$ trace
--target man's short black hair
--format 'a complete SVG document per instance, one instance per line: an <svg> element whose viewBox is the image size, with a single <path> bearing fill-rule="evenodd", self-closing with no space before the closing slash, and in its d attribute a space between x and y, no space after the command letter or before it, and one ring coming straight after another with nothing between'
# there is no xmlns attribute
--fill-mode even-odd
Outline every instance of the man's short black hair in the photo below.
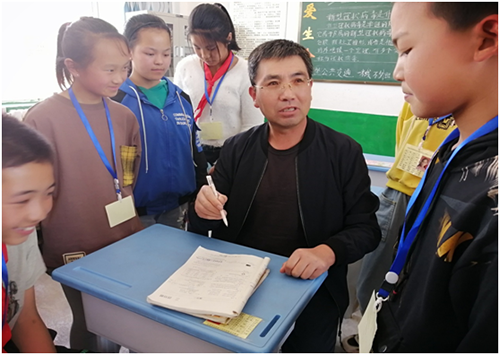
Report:
<svg viewBox="0 0 500 355"><path fill-rule="evenodd" d="M255 48L251 53L248 59L248 68L251 84L255 86L255 80L259 64L262 60L275 58L282 59L292 56L300 56L306 66L309 78L312 78L313 67L310 54L306 48L299 44L289 40L279 39L266 42Z"/></svg>

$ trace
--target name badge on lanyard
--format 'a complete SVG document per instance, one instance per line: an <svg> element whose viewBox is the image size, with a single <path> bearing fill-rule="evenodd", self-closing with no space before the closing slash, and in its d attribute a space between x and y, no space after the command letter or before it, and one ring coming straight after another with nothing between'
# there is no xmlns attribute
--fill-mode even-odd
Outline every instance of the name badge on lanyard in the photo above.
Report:
<svg viewBox="0 0 500 355"><path fill-rule="evenodd" d="M228 68L222 76L219 81L215 89L211 99L208 92L207 84L207 80L204 81L205 87L205 96L206 100L209 105L209 122L199 122L199 126L201 130L200 135L201 139L206 140L219 140L223 139L223 126L221 121L216 121L214 122L212 114L213 110L213 103L215 99L221 85L234 59L234 55L232 55Z"/></svg>
<svg viewBox="0 0 500 355"><path fill-rule="evenodd" d="M113 178L113 183L117 198L118 200L105 206L106 213L108 218L108 222L111 228L132 218L136 215L133 201L131 196L124 198L122 198L119 181L117 175L117 173L108 160L84 113L73 92L71 87L68 92L72 102L94 145L103 163ZM113 160L115 168L117 167L116 161L115 140L113 128L108 107L103 97L103 103L105 110L110 134Z"/></svg>
<svg viewBox="0 0 500 355"><path fill-rule="evenodd" d="M498 129L498 116L496 116L481 127L455 148L442 170L430 193L424 202L413 224L409 227L404 223L396 256L382 286L377 293L373 292L368 306L358 328L360 344L360 352L370 352L377 327L376 321L377 315L385 302L393 291L399 279L399 275L404 267L408 253L412 244L436 194L437 189L444 174L451 162L462 148L472 141ZM406 210L406 217L419 196L426 179L428 170L426 170L422 179L411 197ZM460 136L458 127L445 139L438 149Z"/></svg>
<svg viewBox="0 0 500 355"><path fill-rule="evenodd" d="M432 159L434 152L423 148L423 145L432 126L439 123L445 119L450 117L450 115L446 115L438 118L439 119L428 119L428 126L424 134L420 143L416 146L410 144L406 144L403 150L401 158L398 163L397 168L418 177L422 178L428 166Z"/></svg>

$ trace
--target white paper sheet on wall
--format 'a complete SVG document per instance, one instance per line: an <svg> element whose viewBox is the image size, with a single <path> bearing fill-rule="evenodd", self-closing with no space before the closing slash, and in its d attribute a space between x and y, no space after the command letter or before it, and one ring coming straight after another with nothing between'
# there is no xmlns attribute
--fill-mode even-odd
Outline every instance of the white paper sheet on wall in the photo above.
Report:
<svg viewBox="0 0 500 355"><path fill-rule="evenodd" d="M285 2L248 2L236 1L230 3L228 10L234 25L238 45L242 48L237 54L247 59L253 49L260 44L274 39L285 38L287 19L287 7L289 5Z"/></svg>

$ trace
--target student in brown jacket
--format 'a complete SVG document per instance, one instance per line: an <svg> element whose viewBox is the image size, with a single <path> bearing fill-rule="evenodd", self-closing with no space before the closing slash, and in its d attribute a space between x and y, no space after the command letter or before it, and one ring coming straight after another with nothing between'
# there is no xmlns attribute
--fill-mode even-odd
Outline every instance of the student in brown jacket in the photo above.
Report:
<svg viewBox="0 0 500 355"><path fill-rule="evenodd" d="M63 92L52 96L30 109L25 118L26 122L44 134L54 147L56 188L54 192L54 208L41 225L43 240L42 253L49 272L54 269L130 235L142 229L142 225L135 213L132 192L133 185L139 165L141 144L137 120L129 109L109 99L114 96L127 76L130 58L127 41L113 26L97 18L83 17L77 21L62 26L59 33L56 71L58 82ZM95 335L87 331L81 301L81 293L63 285L64 291L73 312L73 322L70 341L72 348L83 348L96 351ZM126 219L115 220L115 206L128 206L131 212ZM120 199L122 203L113 205Z"/></svg>

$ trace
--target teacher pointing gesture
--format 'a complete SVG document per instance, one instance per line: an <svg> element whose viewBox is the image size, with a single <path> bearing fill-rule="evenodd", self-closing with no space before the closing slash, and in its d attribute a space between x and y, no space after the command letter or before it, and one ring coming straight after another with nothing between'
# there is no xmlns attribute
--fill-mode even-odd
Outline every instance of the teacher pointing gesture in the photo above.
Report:
<svg viewBox="0 0 500 355"><path fill-rule="evenodd" d="M192 44L195 54L189 56L180 61L175 69L174 82L191 97L194 110L194 118L201 130L200 137L203 149L209 163L213 165L219 157L219 153L224 141L228 138L264 122L264 118L259 109L254 106L253 101L247 90L251 86L248 75L247 61L232 52L240 49L237 43L233 23L226 9L220 4L201 4L194 8L189 18L188 39Z"/></svg>

